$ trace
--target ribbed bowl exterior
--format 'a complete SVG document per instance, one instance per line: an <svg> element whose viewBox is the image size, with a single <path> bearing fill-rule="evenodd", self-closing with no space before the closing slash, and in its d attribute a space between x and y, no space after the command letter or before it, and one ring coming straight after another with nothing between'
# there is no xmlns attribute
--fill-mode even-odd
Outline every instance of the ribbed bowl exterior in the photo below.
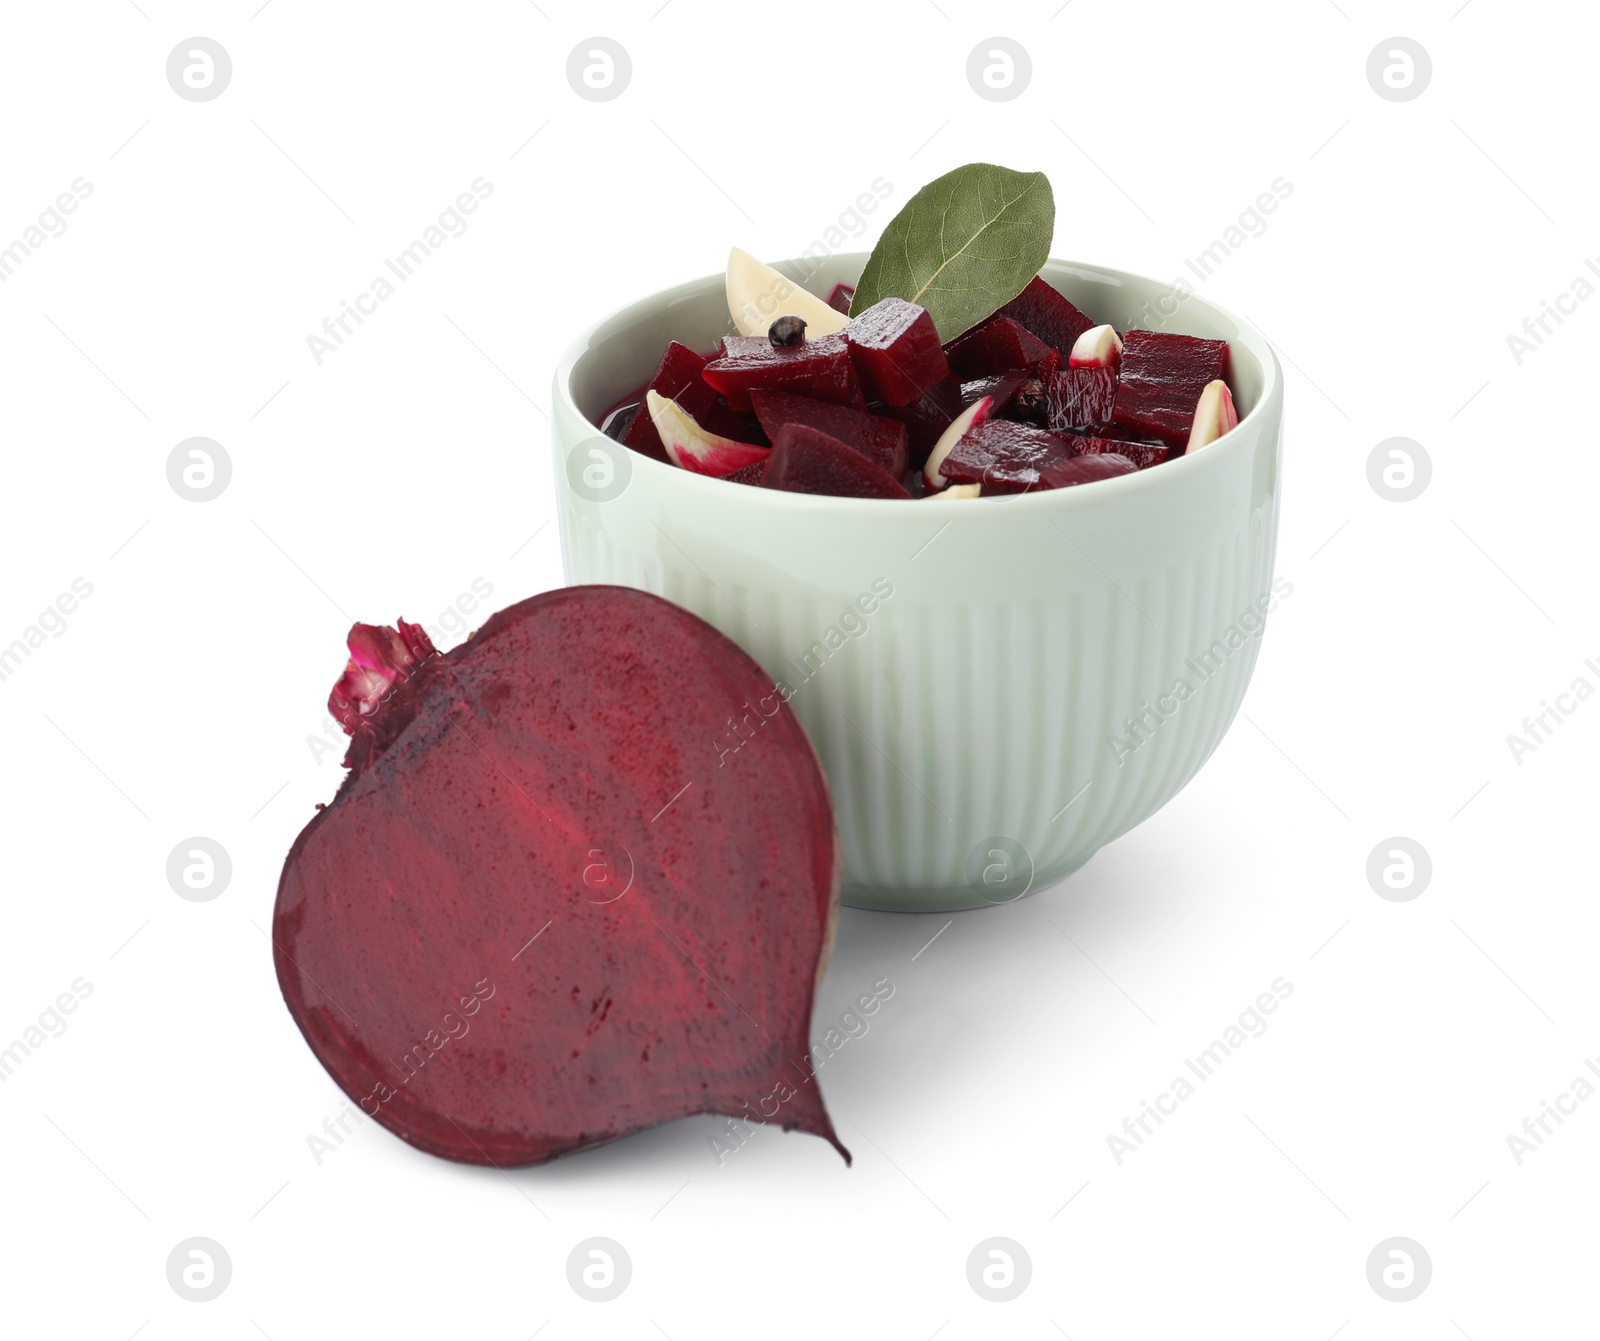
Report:
<svg viewBox="0 0 1600 1341"><path fill-rule="evenodd" d="M554 425L557 511L567 581L635 586L669 598L715 625L760 661L808 730L832 788L843 847L846 901L862 906L924 911L1009 901L1077 869L1101 846L1154 813L1197 773L1231 724L1249 683L1271 594L1279 493L1281 379L1266 340L1228 314L1188 295L1167 327L1231 340L1231 379L1247 414L1237 430L1201 453L1134 476L1052 493L970 501L871 502L790 495L704 480L639 457L621 466L626 482L597 496L576 484L598 436L589 417L645 378L668 337L708 348L723 331L719 278L651 299L595 329L558 375ZM1053 263L1044 273L1089 313L1136 325L1167 286L1117 273ZM816 290L858 273L861 257L836 257L807 283ZM726 738L758 749L762 708L753 704Z"/></svg>

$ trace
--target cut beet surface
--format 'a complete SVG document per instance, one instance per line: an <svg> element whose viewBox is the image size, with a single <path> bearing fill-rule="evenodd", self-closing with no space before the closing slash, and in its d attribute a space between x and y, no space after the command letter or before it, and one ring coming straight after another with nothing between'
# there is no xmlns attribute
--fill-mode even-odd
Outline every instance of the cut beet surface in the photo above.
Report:
<svg viewBox="0 0 1600 1341"><path fill-rule="evenodd" d="M803 730L765 672L737 646L699 618L653 595L618 587L573 587L538 596L494 615L466 644L440 655L417 626L353 628L350 663L328 706L352 735L344 785L293 843L278 889L272 934L275 968L288 1007L314 1053L353 1103L412 1145L448 1159L502 1167L538 1163L689 1114L728 1114L818 1134L841 1150L811 1070L808 1034L814 994L835 933L842 868L826 782Z"/></svg>
<svg viewBox="0 0 1600 1341"><path fill-rule="evenodd" d="M765 472L768 460L764 459L749 465L741 467L721 477L725 481L753 486L758 486Z"/></svg>
<svg viewBox="0 0 1600 1341"><path fill-rule="evenodd" d="M911 465L919 467L947 427L964 408L961 396L962 382L953 372L904 407L882 407L882 413L905 424L908 432L908 449Z"/></svg>
<svg viewBox="0 0 1600 1341"><path fill-rule="evenodd" d="M854 286L842 283L834 284L827 300L828 305L838 312L848 315L855 290Z"/></svg>
<svg viewBox="0 0 1600 1341"><path fill-rule="evenodd" d="M1046 281L1036 276L1018 296L999 309L999 315L1016 320L1042 341L1057 351L1062 358L1067 358L1080 334L1096 325L1093 321Z"/></svg>
<svg viewBox="0 0 1600 1341"><path fill-rule="evenodd" d="M1037 487L1041 489L1055 489L1069 487L1136 472L1138 468L1133 461L1122 455L1108 452L1076 456L1049 464L1041 470Z"/></svg>
<svg viewBox="0 0 1600 1341"><path fill-rule="evenodd" d="M1043 364L1053 350L1013 318L997 314L951 342L946 351L950 368L964 379L976 379Z"/></svg>
<svg viewBox="0 0 1600 1341"><path fill-rule="evenodd" d="M1155 438L1181 450L1189 437L1199 396L1209 382L1224 378L1228 346L1226 341L1205 339L1178 334L1135 330L1124 335L1121 370L1113 418L1115 424L1142 437Z"/></svg>
<svg viewBox="0 0 1600 1341"><path fill-rule="evenodd" d="M1059 368L1045 383L1047 406L1046 426L1052 430L1098 433L1111 422L1118 393L1118 373L1110 368Z"/></svg>
<svg viewBox="0 0 1600 1341"><path fill-rule="evenodd" d="M1049 465L1068 459L1075 448L1060 435L1015 422L991 417L972 429L958 441L940 465L939 472L949 483L981 483L984 495L1025 492L1039 486L1042 470Z"/></svg>
<svg viewBox="0 0 1600 1341"><path fill-rule="evenodd" d="M766 336L730 336L724 338L722 354L707 363L701 373L705 381L725 395L731 407L740 411L751 408L750 394L756 390L789 390L831 403L864 406L865 402L846 341L842 333L833 333L790 346L775 347Z"/></svg>
<svg viewBox="0 0 1600 1341"><path fill-rule="evenodd" d="M854 448L814 428L791 422L778 431L762 482L764 488L842 497L906 499L911 496L903 484Z"/></svg>
<svg viewBox="0 0 1600 1341"><path fill-rule="evenodd" d="M1144 469L1166 462L1171 450L1163 445L1125 441L1099 437L1087 437L1073 442L1079 455L1118 454L1132 461L1138 469Z"/></svg>
<svg viewBox="0 0 1600 1341"><path fill-rule="evenodd" d="M652 390L661 396L675 401L704 429L719 436L742 441L754 438L748 426L718 396L717 391L703 380L702 373L708 360L676 341L670 342L649 382L639 391L637 399L642 401L646 391ZM629 448L662 461L669 460L664 445L648 413L634 415L620 440Z"/></svg>
<svg viewBox="0 0 1600 1341"><path fill-rule="evenodd" d="M795 423L817 429L860 451L896 479L906 471L908 459L906 426L901 421L845 406L834 405L791 393L759 390L751 394L754 409L767 436L774 441L784 424Z"/></svg>
<svg viewBox="0 0 1600 1341"><path fill-rule="evenodd" d="M891 295L879 301L851 321L843 331L858 373L870 398L891 406L905 405L949 374L948 364L933 319L923 307Z"/></svg>

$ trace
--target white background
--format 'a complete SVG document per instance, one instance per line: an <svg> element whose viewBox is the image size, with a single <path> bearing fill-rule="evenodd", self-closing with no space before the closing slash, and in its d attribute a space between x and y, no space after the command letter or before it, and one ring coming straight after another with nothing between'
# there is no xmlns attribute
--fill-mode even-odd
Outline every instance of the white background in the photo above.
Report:
<svg viewBox="0 0 1600 1341"><path fill-rule="evenodd" d="M603 4L485 0L465 6L88 0L5 8L0 246L82 176L93 195L0 286L6 473L0 645L81 577L94 592L1 686L7 855L0 1044L22 1034L79 977L93 994L1 1084L3 1332L24 1337L801 1337L1418 1337L1571 1335L1589 1329L1600 1100L1589 1100L1518 1166L1505 1140L1600 1055L1592 824L1598 703L1591 699L1519 765L1505 739L1600 656L1593 595L1594 382L1600 303L1585 304L1518 366L1505 338L1576 279L1600 246L1589 137L1597 25L1587 9L1487 1L1167 3ZM350 620L439 619L480 578L495 608L561 583L545 417L552 366L574 332L624 301L720 267L730 242L776 259L800 252L881 176L896 208L925 180L973 158L1048 172L1059 202L1055 254L1172 278L1280 176L1293 196L1198 289L1260 322L1284 358L1289 396L1279 573L1294 589L1273 620L1241 719L1191 787L1059 888L952 919L847 912L816 1016L820 1030L881 975L896 993L820 1077L854 1169L818 1140L765 1130L719 1167L700 1118L510 1176L434 1161L368 1123L317 1164L306 1141L342 1103L282 1008L265 935L282 854L340 777L336 753L314 750ZM479 176L494 192L456 236L319 367L306 341ZM1278 976L1294 993L1227 1064L1119 1166L1106 1141ZM565 81L567 53L597 32L627 47L633 83L613 102L585 102ZM967 53L996 33L1029 49L1033 83L1016 101L985 102L966 83ZM566 1284L567 1253L593 1234L627 1247L633 1281L614 1303L590 1304ZM232 54L233 82L214 102L183 101L165 81L167 53L198 33ZM1368 52L1398 32L1432 54L1433 82L1414 102L1384 101L1365 78ZM223 1243L234 1265L228 1290L200 1305L168 1287L167 1253L194 1234ZM1392 834L1422 843L1435 871L1420 898L1392 904L1367 884L1367 854ZM214 502L180 499L164 473L174 444L200 434L225 445L234 476ZM1420 499L1397 505L1368 486L1367 455L1394 434L1423 443L1434 475ZM994 1234L1024 1245L1034 1274L1019 1299L996 1305L968 1286L967 1253ZM191 904L167 885L167 854L193 834L221 843L234 868L222 897ZM1413 1303L1383 1300L1365 1278L1371 1248L1397 1234L1426 1247L1434 1276Z"/></svg>

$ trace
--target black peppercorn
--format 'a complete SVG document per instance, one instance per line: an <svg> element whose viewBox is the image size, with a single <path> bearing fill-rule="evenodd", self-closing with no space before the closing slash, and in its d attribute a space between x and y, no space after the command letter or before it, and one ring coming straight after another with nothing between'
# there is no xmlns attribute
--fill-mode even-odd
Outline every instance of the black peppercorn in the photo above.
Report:
<svg viewBox="0 0 1600 1341"><path fill-rule="evenodd" d="M804 319L794 315L785 315L779 317L771 323L768 334L770 342L774 347L787 347L797 345L803 341L807 323Z"/></svg>
<svg viewBox="0 0 1600 1341"><path fill-rule="evenodd" d="M1021 421L1042 425L1047 421L1048 409L1046 390L1041 380L1036 378L1025 379L1017 388L1010 403L1011 412Z"/></svg>

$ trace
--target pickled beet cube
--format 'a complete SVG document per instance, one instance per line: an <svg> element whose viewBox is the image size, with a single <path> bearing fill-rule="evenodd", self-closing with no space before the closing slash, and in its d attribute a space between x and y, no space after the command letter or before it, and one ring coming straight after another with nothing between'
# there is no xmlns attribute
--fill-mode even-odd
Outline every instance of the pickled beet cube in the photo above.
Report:
<svg viewBox="0 0 1600 1341"><path fill-rule="evenodd" d="M853 319L843 332L859 375L870 397L892 407L907 404L948 374L949 368L934 322L924 307L890 295Z"/></svg>
<svg viewBox="0 0 1600 1341"><path fill-rule="evenodd" d="M741 467L719 478L724 480L758 487L771 457Z"/></svg>
<svg viewBox="0 0 1600 1341"><path fill-rule="evenodd" d="M759 435L752 434L750 426L733 413L701 375L708 360L676 341L670 342L650 381L638 393L637 398L642 401L646 390L653 390L663 397L676 401L699 426L710 432L739 441L755 441ZM636 413L619 440L631 449L664 462L669 459L649 413Z"/></svg>
<svg viewBox="0 0 1600 1341"><path fill-rule="evenodd" d="M999 414L1028 377L1027 369L1018 369L1010 372L983 377L963 382L961 386L961 398L963 406L969 406L986 396L992 397L994 402L992 413Z"/></svg>
<svg viewBox="0 0 1600 1341"><path fill-rule="evenodd" d="M843 314L848 315L855 292L854 286L842 283L833 286L827 300L828 305Z"/></svg>
<svg viewBox="0 0 1600 1341"><path fill-rule="evenodd" d="M854 448L825 433L806 425L791 423L780 428L760 484L766 488L830 496L869 498L910 498L910 494L901 483Z"/></svg>
<svg viewBox="0 0 1600 1341"><path fill-rule="evenodd" d="M945 351L951 369L965 380L1000 374L1042 363L1052 351L1050 347L1014 319L997 314L952 341Z"/></svg>
<svg viewBox="0 0 1600 1341"><path fill-rule="evenodd" d="M980 483L984 494L1025 492L1038 486L1043 468L1070 458L1074 447L1060 435L1019 423L991 417L965 435L948 454L938 470L949 483Z"/></svg>
<svg viewBox="0 0 1600 1341"><path fill-rule="evenodd" d="M1079 455L1113 454L1122 456L1133 462L1139 470L1163 463L1168 457L1171 450L1164 445L1124 441L1100 437L1088 437L1073 443Z"/></svg>
<svg viewBox="0 0 1600 1341"><path fill-rule="evenodd" d="M998 315L1015 320L1065 358L1080 334L1097 324L1041 277L1035 277L1019 295L999 309Z"/></svg>
<svg viewBox="0 0 1600 1341"><path fill-rule="evenodd" d="M860 405L864 401L846 341L842 333L831 333L790 346L774 347L767 336L725 336L721 354L704 365L702 378L725 397L734 410L751 409L750 393L755 390L789 390L835 404Z"/></svg>
<svg viewBox="0 0 1600 1341"><path fill-rule="evenodd" d="M1111 422L1118 395L1118 375L1115 369L1095 367L1091 368L1059 368L1045 383L1047 410L1046 426L1054 431L1100 432Z"/></svg>
<svg viewBox="0 0 1600 1341"><path fill-rule="evenodd" d="M1136 472L1138 468L1133 460L1115 452L1082 454L1049 464L1040 470L1037 488L1052 489L1067 487Z"/></svg>
<svg viewBox="0 0 1600 1341"><path fill-rule="evenodd" d="M908 450L911 465L919 468L952 420L965 408L961 398L962 382L952 373L907 404L897 407L882 407L882 413L905 424L908 432Z"/></svg>
<svg viewBox="0 0 1600 1341"><path fill-rule="evenodd" d="M1224 378L1228 349L1227 342L1170 333L1134 330L1125 335L1119 384L1112 421L1118 427L1148 438L1155 438L1180 449L1187 443L1199 395L1209 381Z"/></svg>
<svg viewBox="0 0 1600 1341"><path fill-rule="evenodd" d="M754 409L767 436L774 441L784 424L795 423L811 427L829 435L862 453L891 475L897 478L906 471L908 458L906 426L901 421L845 406L835 405L787 392L758 390L752 393Z"/></svg>

